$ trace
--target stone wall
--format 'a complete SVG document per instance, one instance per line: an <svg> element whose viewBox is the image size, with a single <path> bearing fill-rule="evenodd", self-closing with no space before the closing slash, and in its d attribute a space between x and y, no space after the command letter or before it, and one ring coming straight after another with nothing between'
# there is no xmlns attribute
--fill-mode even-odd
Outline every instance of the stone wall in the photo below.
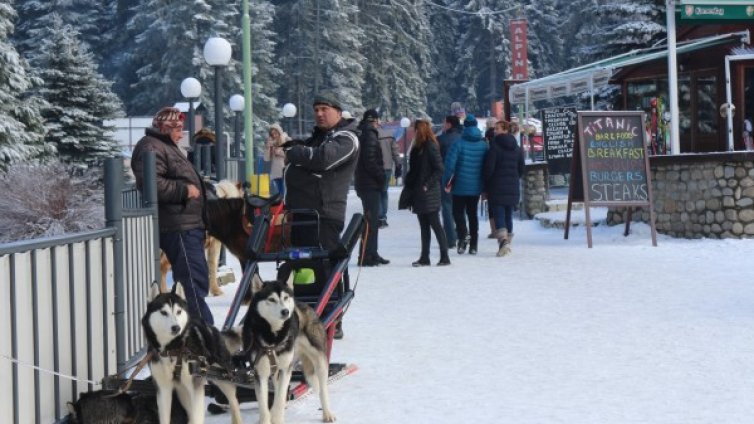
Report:
<svg viewBox="0 0 754 424"><path fill-rule="evenodd" d="M673 156L659 156L650 158L654 210L656 215L656 228L659 233L682 238L754 238L754 152L729 152L731 153L688 154ZM624 222L625 209L612 209L608 211L607 221L609 225L616 225ZM645 209L633 212L632 221L649 222L649 213Z"/></svg>
<svg viewBox="0 0 754 424"><path fill-rule="evenodd" d="M547 211L545 202L549 199L549 188L547 183L548 179L548 171L547 164L543 162L538 162L534 163L529 163L525 165L525 174L523 180L523 188L522 199L524 210L528 218L532 219L536 214Z"/></svg>

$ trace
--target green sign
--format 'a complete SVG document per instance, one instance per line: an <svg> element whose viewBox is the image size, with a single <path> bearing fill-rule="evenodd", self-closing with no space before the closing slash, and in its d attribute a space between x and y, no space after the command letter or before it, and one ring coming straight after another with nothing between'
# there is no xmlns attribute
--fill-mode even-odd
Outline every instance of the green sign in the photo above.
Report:
<svg viewBox="0 0 754 424"><path fill-rule="evenodd" d="M684 4L677 7L681 20L719 21L754 21L754 2L747 4L738 4L734 5L728 4Z"/></svg>

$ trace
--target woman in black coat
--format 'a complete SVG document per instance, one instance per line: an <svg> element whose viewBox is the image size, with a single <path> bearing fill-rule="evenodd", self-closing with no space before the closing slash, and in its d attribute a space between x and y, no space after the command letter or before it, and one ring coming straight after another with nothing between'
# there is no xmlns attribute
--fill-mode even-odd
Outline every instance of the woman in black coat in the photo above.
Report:
<svg viewBox="0 0 754 424"><path fill-rule="evenodd" d="M430 227L438 240L441 252L441 257L438 266L449 265L448 246L444 231L440 223L439 212L441 205L441 180L444 170L443 162L440 153L439 144L432 131L429 122L422 120L417 120L415 124L415 139L409 157L409 171L407 175L404 190L410 190L412 201L411 207L413 212L417 214L421 232L421 255L419 259L411 264L415 267L426 266L430 265L429 254L429 248L431 236Z"/></svg>
<svg viewBox="0 0 754 424"><path fill-rule="evenodd" d="M510 245L513 235L513 228L512 215L514 206L519 203L520 193L519 181L524 172L524 157L514 138L509 132L509 123L501 120L495 127L496 135L490 144L490 148L486 154L483 169L483 178L488 200L496 226L495 235L499 243L499 248L497 256L503 256L510 253Z"/></svg>

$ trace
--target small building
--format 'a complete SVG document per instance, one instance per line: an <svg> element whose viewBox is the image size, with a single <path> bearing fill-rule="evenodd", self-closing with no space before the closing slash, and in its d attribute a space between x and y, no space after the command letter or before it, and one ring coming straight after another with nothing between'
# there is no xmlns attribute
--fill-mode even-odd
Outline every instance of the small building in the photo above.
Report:
<svg viewBox="0 0 754 424"><path fill-rule="evenodd" d="M754 119L754 48L751 43L750 33L754 28L754 18L750 14L748 20L729 22L721 21L700 25L699 21L678 19L677 45L680 143L681 153L717 152L733 150L744 150L743 135L744 119ZM650 114L652 107L652 99L661 98L668 104L668 52L666 44L629 52L538 79L513 85L506 94L510 103L532 105L536 102L567 96L583 95L610 84L620 86L620 95L613 107L620 110L642 110ZM730 146L727 118L728 89L735 110L732 121L732 150Z"/></svg>

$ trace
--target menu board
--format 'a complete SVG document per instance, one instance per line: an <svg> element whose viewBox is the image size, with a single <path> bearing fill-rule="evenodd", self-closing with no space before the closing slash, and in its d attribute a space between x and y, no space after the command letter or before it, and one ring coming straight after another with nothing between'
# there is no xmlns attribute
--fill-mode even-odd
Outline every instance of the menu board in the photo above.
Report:
<svg viewBox="0 0 754 424"><path fill-rule="evenodd" d="M573 151L573 145L576 131L577 119L577 113L575 108L550 108L542 110L542 116L545 160L548 162L548 167L550 175L568 173Z"/></svg>
<svg viewBox="0 0 754 424"><path fill-rule="evenodd" d="M595 112L579 114L579 133L583 174L584 190L589 202L594 205L629 204L647 205L649 201L648 179L648 160L646 155L644 126L642 112Z"/></svg>
<svg viewBox="0 0 754 424"><path fill-rule="evenodd" d="M574 146L564 238L568 239L572 206L574 202L583 202L586 225L588 247L592 248L590 206L626 207L625 226L624 236L629 234L632 212L635 207L646 207L650 215L651 236L653 246L657 245L656 239L655 216L652 200L651 179L645 140L646 135L644 113L640 111L585 111L577 113L578 121L577 139Z"/></svg>

